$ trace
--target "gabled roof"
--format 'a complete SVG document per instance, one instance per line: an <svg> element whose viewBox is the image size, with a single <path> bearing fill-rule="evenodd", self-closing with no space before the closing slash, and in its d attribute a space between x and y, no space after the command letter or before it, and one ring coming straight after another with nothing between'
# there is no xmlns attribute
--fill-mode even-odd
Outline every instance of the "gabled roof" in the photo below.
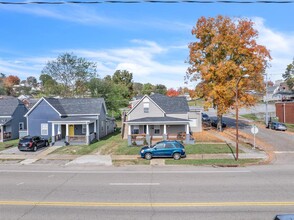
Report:
<svg viewBox="0 0 294 220"><path fill-rule="evenodd" d="M185 113L189 112L189 107L187 103L186 97L169 97L164 95L158 94L152 94L154 95L150 95L150 98L162 109L168 114L179 113Z"/></svg>
<svg viewBox="0 0 294 220"><path fill-rule="evenodd" d="M19 100L16 98L12 97L8 97L6 98L1 98L0 101L0 116L12 116L14 112L19 105L19 104L23 105L23 103Z"/></svg>
<svg viewBox="0 0 294 220"><path fill-rule="evenodd" d="M26 116L30 114L33 109L35 109L42 100L46 101L60 116L64 116L83 115L99 115L103 107L104 109L107 114L105 103L103 98L65 98L61 99L51 98L44 98L44 97L38 101L30 110L26 115Z"/></svg>

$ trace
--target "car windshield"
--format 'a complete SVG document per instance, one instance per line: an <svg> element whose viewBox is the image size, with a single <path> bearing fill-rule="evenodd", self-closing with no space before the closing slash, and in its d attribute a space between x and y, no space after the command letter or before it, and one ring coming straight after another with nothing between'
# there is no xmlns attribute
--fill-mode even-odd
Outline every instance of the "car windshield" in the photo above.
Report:
<svg viewBox="0 0 294 220"><path fill-rule="evenodd" d="M29 137L25 137L21 139L20 140L21 143L28 142L29 142L33 139Z"/></svg>

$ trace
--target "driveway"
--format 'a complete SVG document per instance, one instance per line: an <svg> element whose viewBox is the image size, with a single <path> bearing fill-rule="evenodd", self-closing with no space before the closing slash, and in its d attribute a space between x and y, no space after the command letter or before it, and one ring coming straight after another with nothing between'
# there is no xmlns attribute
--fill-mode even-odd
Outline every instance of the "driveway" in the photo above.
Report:
<svg viewBox="0 0 294 220"><path fill-rule="evenodd" d="M16 155L35 155L33 156L37 155L47 149L49 148L47 147L38 149L36 152L30 151L19 151L18 147L12 147L7 149L6 149L2 151L0 151L0 154Z"/></svg>

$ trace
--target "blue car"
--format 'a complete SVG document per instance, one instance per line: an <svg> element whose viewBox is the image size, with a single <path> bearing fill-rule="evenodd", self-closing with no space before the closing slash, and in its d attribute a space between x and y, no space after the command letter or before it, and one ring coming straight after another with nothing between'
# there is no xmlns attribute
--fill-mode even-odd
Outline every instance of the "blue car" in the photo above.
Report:
<svg viewBox="0 0 294 220"><path fill-rule="evenodd" d="M178 160L183 157L186 157L185 150L184 146L180 143L177 141L161 141L150 147L148 146L142 147L140 153L141 157L146 159L149 160L153 158L154 157L171 157L175 159L176 160Z"/></svg>

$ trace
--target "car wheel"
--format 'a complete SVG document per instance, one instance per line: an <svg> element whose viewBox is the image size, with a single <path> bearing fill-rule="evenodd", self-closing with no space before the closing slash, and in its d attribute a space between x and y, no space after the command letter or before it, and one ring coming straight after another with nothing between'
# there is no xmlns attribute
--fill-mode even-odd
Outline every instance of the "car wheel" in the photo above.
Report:
<svg viewBox="0 0 294 220"><path fill-rule="evenodd" d="M181 157L179 153L174 153L173 156L174 160L179 160Z"/></svg>
<svg viewBox="0 0 294 220"><path fill-rule="evenodd" d="M36 144L33 148L33 151L36 152L37 151L37 147Z"/></svg>
<svg viewBox="0 0 294 220"><path fill-rule="evenodd" d="M148 160L150 160L152 157L151 153L146 153L145 155L145 159Z"/></svg>
<svg viewBox="0 0 294 220"><path fill-rule="evenodd" d="M49 144L46 140L45 145L46 148L47 146L48 148Z"/></svg>

